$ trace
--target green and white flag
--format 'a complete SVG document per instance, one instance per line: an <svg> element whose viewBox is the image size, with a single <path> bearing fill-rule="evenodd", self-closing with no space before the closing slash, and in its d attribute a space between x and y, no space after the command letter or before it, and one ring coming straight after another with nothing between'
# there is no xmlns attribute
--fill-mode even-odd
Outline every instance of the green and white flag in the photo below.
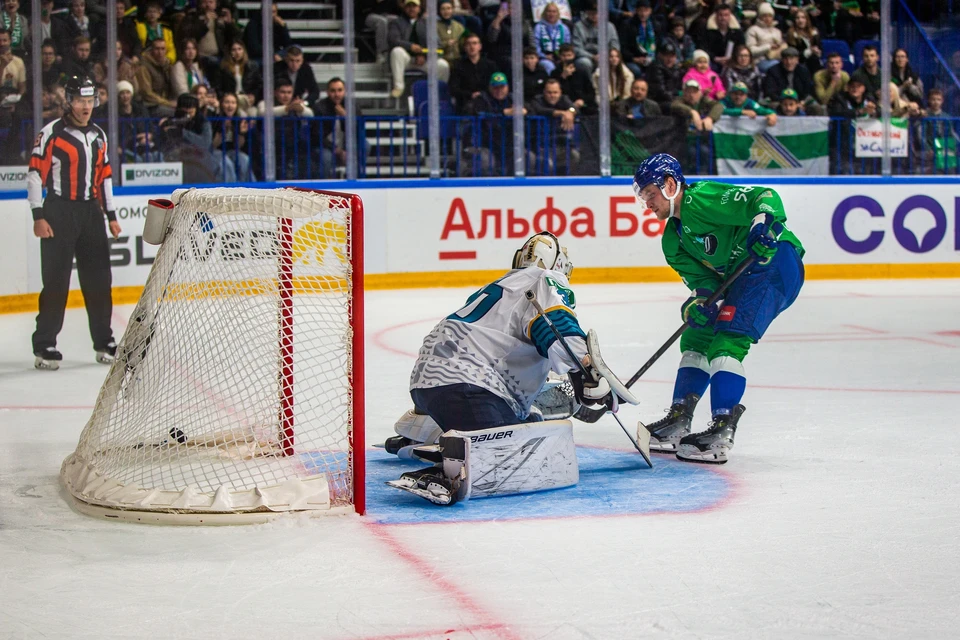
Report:
<svg viewBox="0 0 960 640"><path fill-rule="evenodd" d="M829 117L780 117L774 127L767 126L764 118L721 117L715 125L713 131L714 149L719 175L829 175Z"/></svg>

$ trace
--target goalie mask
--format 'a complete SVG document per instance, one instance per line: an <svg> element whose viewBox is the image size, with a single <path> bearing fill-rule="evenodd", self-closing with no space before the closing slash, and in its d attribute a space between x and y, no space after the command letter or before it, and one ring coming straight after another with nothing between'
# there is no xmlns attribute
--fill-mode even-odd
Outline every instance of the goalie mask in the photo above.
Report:
<svg viewBox="0 0 960 640"><path fill-rule="evenodd" d="M521 269L535 265L545 269L561 272L569 279L574 267L568 257L566 247L561 247L556 236L549 232L544 231L529 238L519 250L515 253L512 266L513 269Z"/></svg>

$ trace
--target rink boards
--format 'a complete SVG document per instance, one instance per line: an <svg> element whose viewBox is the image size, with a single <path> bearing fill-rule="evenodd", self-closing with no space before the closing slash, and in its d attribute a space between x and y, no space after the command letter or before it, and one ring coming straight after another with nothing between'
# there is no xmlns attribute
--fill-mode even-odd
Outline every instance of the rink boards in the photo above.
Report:
<svg viewBox="0 0 960 640"><path fill-rule="evenodd" d="M663 228L650 211L639 211L628 178L578 179L364 181L352 183L301 184L297 186L334 188L357 193L363 198L366 287L375 288L477 285L503 272L517 246L530 234L544 229L558 234L571 253L577 283L670 281L676 277L664 263L659 243ZM804 243L807 278L960 277L960 192L957 179L832 179L770 178L762 185L742 179L723 179L744 187L771 186L778 190L787 208L788 225ZM0 223L0 268L6 276L0 284L0 311L27 311L35 308L35 295L40 289L39 244L32 234L32 221L24 193L7 194ZM160 187L117 189L116 203L123 234L111 246L115 302L135 301L153 263L157 248L143 242L142 233L149 198L170 196L170 190ZM238 251L234 238L229 251Z"/></svg>

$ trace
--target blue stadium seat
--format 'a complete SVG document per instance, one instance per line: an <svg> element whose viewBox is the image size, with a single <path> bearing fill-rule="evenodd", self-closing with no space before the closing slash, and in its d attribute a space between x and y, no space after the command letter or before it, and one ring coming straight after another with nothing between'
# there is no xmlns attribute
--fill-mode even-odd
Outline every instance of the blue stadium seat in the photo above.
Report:
<svg viewBox="0 0 960 640"><path fill-rule="evenodd" d="M840 54L843 59L844 70L851 74L856 68L851 57L851 52L847 41L836 39L824 39L821 44L824 66L826 63L826 59L830 54L835 52Z"/></svg>
<svg viewBox="0 0 960 640"><path fill-rule="evenodd" d="M428 99L428 81L420 80L411 84L411 97L413 108L413 114L417 120L417 139L425 139L429 138L428 127L429 120ZM446 82L438 81L439 113L441 118L454 116L455 112ZM453 137L455 128L454 124L451 120L443 121L439 131L441 139Z"/></svg>
<svg viewBox="0 0 960 640"><path fill-rule="evenodd" d="M857 40L854 44L853 55L854 53L854 63L857 68L862 62L862 54L865 47L870 46L875 46L879 54L881 44L879 40L868 40L865 39L861 40Z"/></svg>

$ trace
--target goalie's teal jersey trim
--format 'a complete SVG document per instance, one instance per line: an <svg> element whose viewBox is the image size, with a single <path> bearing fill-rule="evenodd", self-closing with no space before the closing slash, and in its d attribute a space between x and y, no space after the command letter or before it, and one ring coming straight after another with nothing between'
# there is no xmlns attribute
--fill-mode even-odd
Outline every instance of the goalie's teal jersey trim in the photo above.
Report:
<svg viewBox="0 0 960 640"><path fill-rule="evenodd" d="M577 336L586 339L586 335L580 326L575 316L568 309L555 309L546 312L546 315L563 337L573 337ZM537 316L530 327L530 337L539 354L547 359L550 346L558 339L542 316Z"/></svg>

